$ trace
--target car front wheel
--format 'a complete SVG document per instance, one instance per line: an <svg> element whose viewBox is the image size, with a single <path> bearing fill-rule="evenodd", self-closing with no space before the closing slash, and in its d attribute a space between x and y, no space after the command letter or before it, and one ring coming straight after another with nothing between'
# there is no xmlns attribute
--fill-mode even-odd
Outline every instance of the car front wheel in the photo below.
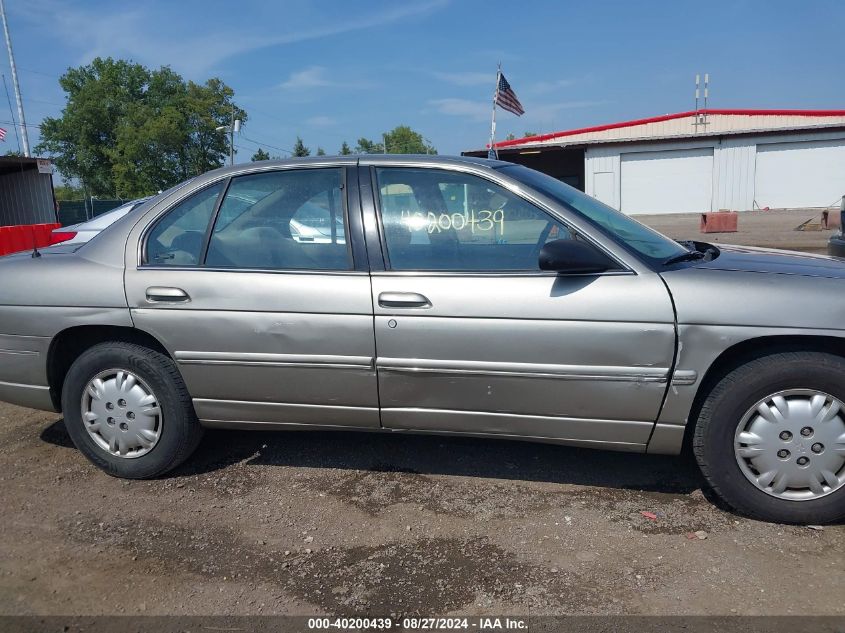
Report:
<svg viewBox="0 0 845 633"><path fill-rule="evenodd" d="M693 435L693 449L703 475L714 492L732 508L753 518L775 522L808 524L833 522L845 518L845 360L838 356L817 352L785 352L754 359L723 376L704 400Z"/></svg>
<svg viewBox="0 0 845 633"><path fill-rule="evenodd" d="M195 449L202 435L189 395L176 365L168 356L142 346L121 342L110 342L94 346L79 356L69 370L64 384L62 403L66 427L75 445L92 462L110 475L135 479L153 478L181 464Z"/></svg>

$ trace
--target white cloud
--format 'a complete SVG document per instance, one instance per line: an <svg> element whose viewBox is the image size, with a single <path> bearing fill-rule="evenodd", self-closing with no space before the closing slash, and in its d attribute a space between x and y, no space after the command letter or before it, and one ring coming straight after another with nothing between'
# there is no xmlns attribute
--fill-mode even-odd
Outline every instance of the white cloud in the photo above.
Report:
<svg viewBox="0 0 845 633"><path fill-rule="evenodd" d="M324 38L345 33L373 28L430 13L446 6L449 0L429 0L425 2L397 3L384 10L353 19L333 20L327 17L308 20L321 26L290 29L279 33L275 23L266 29L236 25L227 20L217 20L221 25L212 30L201 26L194 28L170 19L160 9L154 13L146 9L129 10L116 3L110 13L107 9L90 10L82 9L75 3L64 3L57 0L43 0L39 2L19 3L15 12L26 20L48 29L80 52L79 63L87 63L96 56L126 57L152 66L169 65L192 78L217 68L222 61L233 56L264 48Z"/></svg>
<svg viewBox="0 0 845 633"><path fill-rule="evenodd" d="M472 86L488 84L491 86L491 91L495 88L496 78L496 73L470 72L440 72L434 71L433 76L440 80L454 85L463 86Z"/></svg>
<svg viewBox="0 0 845 633"><path fill-rule="evenodd" d="M352 90L372 88L374 84L366 80L359 80L354 82L346 80L340 81L331 77L328 68L321 66L312 66L298 71L292 72L286 80L277 86L284 91L286 100L304 102L312 101L317 97L312 93L316 90L327 88L340 88Z"/></svg>
<svg viewBox="0 0 845 633"><path fill-rule="evenodd" d="M326 78L326 68L321 66L313 66L303 70L292 73L287 80L280 84L281 88L289 90L298 90L339 85Z"/></svg>
<svg viewBox="0 0 845 633"><path fill-rule="evenodd" d="M487 103L458 98L442 98L428 101L429 105L433 106L437 112L447 115L463 117L478 121L484 120L490 117L491 113L492 103Z"/></svg>

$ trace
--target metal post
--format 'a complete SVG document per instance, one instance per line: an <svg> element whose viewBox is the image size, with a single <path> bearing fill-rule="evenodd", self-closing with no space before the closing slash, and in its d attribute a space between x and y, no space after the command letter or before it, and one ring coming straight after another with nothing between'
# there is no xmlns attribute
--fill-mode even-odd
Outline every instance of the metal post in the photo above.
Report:
<svg viewBox="0 0 845 633"><path fill-rule="evenodd" d="M488 158L498 158L494 145L495 143L496 119L496 105L498 94L501 71L501 63L498 66L496 77L496 88L493 97L491 124L490 144L489 145Z"/></svg>
<svg viewBox="0 0 845 633"><path fill-rule="evenodd" d="M5 37L9 59L18 112L18 116L20 131L20 136L22 140L24 157L30 157L30 151L25 119L21 95L11 41L5 11L4 0L0 0L0 15L2 19Z"/></svg>
<svg viewBox="0 0 845 633"><path fill-rule="evenodd" d="M845 231L845 195L843 195L841 200L840 215L840 232Z"/></svg>
<svg viewBox="0 0 845 633"><path fill-rule="evenodd" d="M235 116L235 109L233 105L232 111L230 127L230 166L234 166L234 138Z"/></svg>

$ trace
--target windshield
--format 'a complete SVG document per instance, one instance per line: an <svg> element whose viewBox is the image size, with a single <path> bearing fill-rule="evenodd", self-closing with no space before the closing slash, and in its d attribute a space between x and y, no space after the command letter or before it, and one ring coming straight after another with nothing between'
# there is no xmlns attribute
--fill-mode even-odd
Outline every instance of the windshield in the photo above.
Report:
<svg viewBox="0 0 845 633"><path fill-rule="evenodd" d="M518 165L502 167L501 171L547 196L562 203L600 229L612 239L628 250L641 257L653 265L659 265L667 259L689 252L683 246L652 229L621 213L578 190L546 174Z"/></svg>

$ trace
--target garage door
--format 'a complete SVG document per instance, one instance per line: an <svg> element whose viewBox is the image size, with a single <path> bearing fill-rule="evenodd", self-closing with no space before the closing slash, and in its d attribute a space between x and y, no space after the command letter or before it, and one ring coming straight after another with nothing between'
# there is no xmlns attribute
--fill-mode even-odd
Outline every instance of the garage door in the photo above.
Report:
<svg viewBox="0 0 845 633"><path fill-rule="evenodd" d="M713 148L687 150L673 150L623 154L621 158L621 210L628 214L656 214L711 211Z"/></svg>
<svg viewBox="0 0 845 633"><path fill-rule="evenodd" d="M826 207L845 193L845 140L796 143L757 144L755 183L755 199L760 206L774 208Z"/></svg>

